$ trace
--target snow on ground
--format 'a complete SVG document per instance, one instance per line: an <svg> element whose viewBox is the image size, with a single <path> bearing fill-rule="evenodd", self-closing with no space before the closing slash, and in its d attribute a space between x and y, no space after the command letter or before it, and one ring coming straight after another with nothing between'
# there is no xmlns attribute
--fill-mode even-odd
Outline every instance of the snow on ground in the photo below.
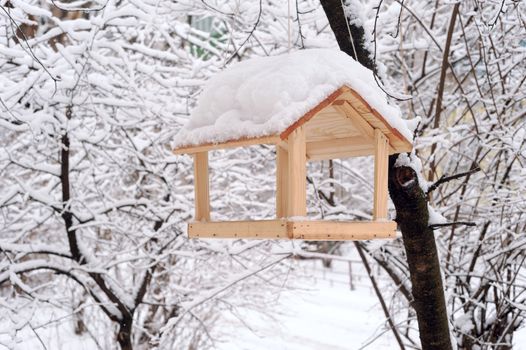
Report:
<svg viewBox="0 0 526 350"><path fill-rule="evenodd" d="M238 309L236 315L224 310L215 327L209 331L215 340L215 349L222 350L351 350L359 349L384 350L397 348L395 339L386 327L385 318L361 263L352 263L354 291L350 289L349 268L347 262L334 261L331 269L322 268L320 260L305 260L299 262L300 273L291 272L282 291L275 296L274 305L268 308L265 314L252 310ZM33 350L43 349L62 350L89 350L99 348L89 336L76 336L72 324L64 311L48 308L35 310L36 317L31 324L39 336L39 340L29 326L24 326L18 332L14 330L13 323L0 316L0 349ZM514 334L514 350L526 350L526 326ZM380 278L384 291L390 280ZM112 340L108 338L101 346L108 349ZM66 317L57 322L49 322L54 318ZM13 342L10 337L14 335L17 340Z"/></svg>
<svg viewBox="0 0 526 350"><path fill-rule="evenodd" d="M254 312L248 312L238 315L244 322L231 315L225 315L225 321L219 321L222 325L213 331L223 335L215 345L221 350L322 350L326 349L337 350L359 349L385 330L385 318L362 267L354 263L352 269L356 271L353 278L355 290L351 291L349 285L348 262L334 262L331 269L322 268L320 261L311 260L302 262L303 267L313 272L311 277L289 277L294 286L301 289L285 289L276 296L276 303L267 316ZM387 332L370 344L368 349L392 349L395 341L391 334ZM243 322L251 328L244 327Z"/></svg>
<svg viewBox="0 0 526 350"><path fill-rule="evenodd" d="M374 109L378 111L391 126L395 128L408 140L412 140L412 134L401 115L399 108L388 104L385 93L378 87L372 72L341 51L326 49L310 49L274 56L254 58L234 64L210 79L202 92L187 124L179 131L174 142L174 147L178 147L210 142L215 143L247 137L278 135L340 87L346 85L358 92Z"/></svg>
<svg viewBox="0 0 526 350"><path fill-rule="evenodd" d="M254 312L245 312L237 317L224 315L224 320L219 320L220 326L212 331L212 336L216 338L221 335L215 345L220 350L355 350L360 349L377 350L398 349L395 338L387 328L387 323L378 301L362 265L354 263L352 267L355 290L350 291L348 267L346 262L334 261L331 269L322 268L320 261L311 260L301 262L303 267L312 270L311 278L295 276L291 284L301 289L286 289L277 296L275 306L270 310L271 317ZM514 350L526 350L526 325L514 334ZM386 291L389 283L389 279L380 277L379 282L383 287L384 297L388 298L391 293Z"/></svg>
<svg viewBox="0 0 526 350"><path fill-rule="evenodd" d="M0 350L5 350L9 349L18 350L39 350L43 349L52 350L87 350L98 349L97 345L89 335L76 335L71 321L71 317L66 312L59 309L48 306L40 306L33 310L34 314L29 325L27 322L31 313L28 309L22 313L17 315L15 320L11 314L11 319L7 319L0 315Z"/></svg>

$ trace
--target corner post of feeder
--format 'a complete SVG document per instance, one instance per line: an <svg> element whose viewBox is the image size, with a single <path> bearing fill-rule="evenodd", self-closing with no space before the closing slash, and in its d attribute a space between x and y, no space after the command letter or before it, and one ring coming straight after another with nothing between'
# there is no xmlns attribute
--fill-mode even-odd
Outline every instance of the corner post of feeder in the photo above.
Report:
<svg viewBox="0 0 526 350"><path fill-rule="evenodd" d="M210 221L210 212L209 189L208 155L207 151L202 152L193 153L194 163L194 180L195 202L195 214L194 221Z"/></svg>
<svg viewBox="0 0 526 350"><path fill-rule="evenodd" d="M276 216L279 220L279 218L287 217L287 203L288 191L287 193L288 185L288 171L289 173L288 151L279 142L276 146Z"/></svg>
<svg viewBox="0 0 526 350"><path fill-rule="evenodd" d="M306 164L307 160L306 155L306 140L305 129L301 125L288 136L288 165L287 212L287 217L298 216L306 216Z"/></svg>
<svg viewBox="0 0 526 350"><path fill-rule="evenodd" d="M389 141L380 129L374 129L374 136L374 196L373 219L381 221L387 219L388 187L388 173Z"/></svg>

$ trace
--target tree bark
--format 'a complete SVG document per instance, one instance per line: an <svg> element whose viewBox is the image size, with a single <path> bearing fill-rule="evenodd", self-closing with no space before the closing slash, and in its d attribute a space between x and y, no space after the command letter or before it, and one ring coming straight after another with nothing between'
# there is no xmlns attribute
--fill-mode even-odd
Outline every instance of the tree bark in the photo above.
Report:
<svg viewBox="0 0 526 350"><path fill-rule="evenodd" d="M127 317L124 317L119 323L119 330L117 335L117 339L119 344L121 348L121 350L133 350L132 342L131 339L132 323L132 319Z"/></svg>
<svg viewBox="0 0 526 350"><path fill-rule="evenodd" d="M396 209L398 223L402 234L407 257L412 286L412 293L414 300L412 305L416 311L420 337L423 350L452 350L447 313L439 261L433 232L428 225L429 214L426 195L419 185L417 175L411 167L394 167L398 154L390 156L389 163L389 192ZM364 29L349 24L350 32L353 38L349 39L349 33L347 19L341 5L340 0L320 0L336 38L340 49L369 69L374 70L375 66L370 54L364 44Z"/></svg>
<svg viewBox="0 0 526 350"><path fill-rule="evenodd" d="M70 140L66 129L61 138L61 174L60 174L62 198L62 217L64 221L66 231L71 255L76 262L80 265L85 265L87 262L80 249L76 231L73 227L73 214L70 210L71 191L70 176ZM97 285L113 304L117 307L122 314L122 319L118 318L113 314L97 299L92 292L91 295L99 305L104 313L112 320L119 323L119 329L117 338L122 350L132 350L131 334L134 309L129 309L117 296L106 283L106 282L100 273L88 271L88 275L94 280ZM137 305L141 302L152 274L148 272L136 299ZM66 118L71 121L72 115L72 106L67 106L66 111Z"/></svg>
<svg viewBox="0 0 526 350"><path fill-rule="evenodd" d="M363 27L350 24L346 19L344 10L341 5L341 0L320 0L321 4L328 19L330 27L335 35L336 39L341 50L349 55L366 67L374 71L375 69L375 65L371 54L365 45L365 33ZM348 35L350 31L352 38Z"/></svg>
<svg viewBox="0 0 526 350"><path fill-rule="evenodd" d="M394 167L398 155L392 155L389 160L389 192L396 209L398 223L401 231L406 252L412 286L412 293L414 300L412 305L416 311L422 350L441 349L448 350L452 349L449 330L446 305L438 256L433 231L428 225L429 216L426 195L419 185L417 175L411 167Z"/></svg>

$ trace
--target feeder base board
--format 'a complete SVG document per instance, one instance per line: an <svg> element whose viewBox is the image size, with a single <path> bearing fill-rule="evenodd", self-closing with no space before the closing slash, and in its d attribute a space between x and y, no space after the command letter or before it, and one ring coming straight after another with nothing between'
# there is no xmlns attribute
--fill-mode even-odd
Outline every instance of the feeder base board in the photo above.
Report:
<svg viewBox="0 0 526 350"><path fill-rule="evenodd" d="M189 238L232 238L255 239L292 239L324 241L363 240L396 238L396 223L393 221L329 221L315 220L295 221L284 219L278 219L276 220L239 221L205 222L193 222L188 224L188 234Z"/></svg>

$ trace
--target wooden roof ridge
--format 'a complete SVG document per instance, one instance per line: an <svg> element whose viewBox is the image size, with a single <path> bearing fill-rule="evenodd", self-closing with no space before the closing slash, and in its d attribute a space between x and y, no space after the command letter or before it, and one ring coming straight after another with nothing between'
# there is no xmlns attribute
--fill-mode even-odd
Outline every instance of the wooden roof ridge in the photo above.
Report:
<svg viewBox="0 0 526 350"><path fill-rule="evenodd" d="M279 134L264 135L257 137L244 137L235 139L231 139L219 142L210 142L192 145L180 146L173 150L173 153L178 154L193 153L219 149L231 148L261 144L278 144L285 140L297 128L307 123L322 110L337 101L343 94L348 93L360 101L380 123L404 144L412 146L412 142L403 136L401 132L393 126L358 93L347 85L343 85L332 93ZM363 117L364 122L369 123Z"/></svg>
<svg viewBox="0 0 526 350"><path fill-rule="evenodd" d="M311 119L319 112L323 109L331 104L339 97L349 89L346 85L344 85L336 90L310 110L299 119L288 127L285 131L283 131L280 135L281 140L285 140L294 130L308 122Z"/></svg>
<svg viewBox="0 0 526 350"><path fill-rule="evenodd" d="M376 118L382 122L394 135L402 141L408 143L412 145L413 144L411 140L409 140L404 136L403 136L401 132L390 124L376 109L372 108L368 102L359 94L357 92L350 88L348 88L350 93L355 97L361 101L373 114Z"/></svg>

